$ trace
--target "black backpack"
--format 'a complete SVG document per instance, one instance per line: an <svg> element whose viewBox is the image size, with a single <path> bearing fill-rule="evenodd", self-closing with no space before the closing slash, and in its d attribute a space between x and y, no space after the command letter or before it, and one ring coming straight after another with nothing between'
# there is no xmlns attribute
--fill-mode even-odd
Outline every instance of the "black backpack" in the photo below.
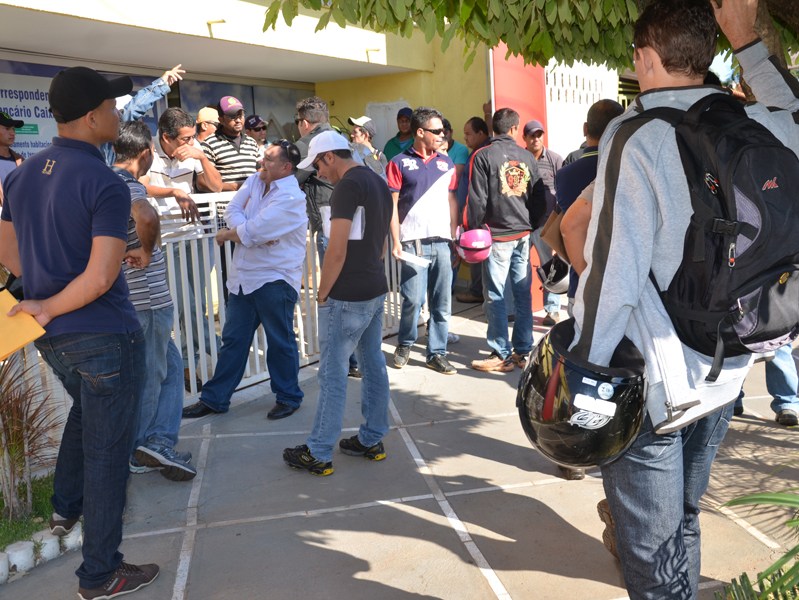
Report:
<svg viewBox="0 0 799 600"><path fill-rule="evenodd" d="M636 119L662 119L674 126L681 160L687 179L694 213L686 232L682 261L668 288L660 290L650 270L650 276L682 342L691 348L714 359L707 381L716 381L726 357L771 351L799 337L799 158L763 126L749 117L740 103L729 95L718 93L704 97L687 111L663 107L644 111Z"/></svg>

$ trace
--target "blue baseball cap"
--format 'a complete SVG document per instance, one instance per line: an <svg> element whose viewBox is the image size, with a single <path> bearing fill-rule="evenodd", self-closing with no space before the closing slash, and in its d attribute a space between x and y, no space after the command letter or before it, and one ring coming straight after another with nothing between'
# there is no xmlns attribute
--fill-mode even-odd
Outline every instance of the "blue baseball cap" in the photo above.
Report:
<svg viewBox="0 0 799 600"><path fill-rule="evenodd" d="M406 118L411 119L413 113L412 109L408 107L404 107L399 110L397 114L397 119L398 119L403 116L408 117Z"/></svg>

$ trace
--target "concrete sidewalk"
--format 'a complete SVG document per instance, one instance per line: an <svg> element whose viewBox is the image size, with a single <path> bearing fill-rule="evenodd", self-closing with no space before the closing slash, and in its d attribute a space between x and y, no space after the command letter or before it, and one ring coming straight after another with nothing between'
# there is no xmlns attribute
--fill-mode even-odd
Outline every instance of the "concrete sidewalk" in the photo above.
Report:
<svg viewBox="0 0 799 600"><path fill-rule="evenodd" d="M179 449L192 451L199 476L185 484L173 483L154 473L131 476L122 549L128 562L160 564L160 578L132 598L161 600L260 599L278 600L311 599L539 599L612 600L626 596L618 562L604 548L595 504L604 497L599 470L591 470L584 481L564 481L558 469L533 450L520 427L515 406L515 389L521 372L483 373L467 368L472 359L488 354L482 308L455 304L451 330L462 338L448 349L458 375L444 376L424 367L424 338L414 347L408 367L393 369L394 337L384 342L392 393L392 428L386 438L387 460L375 463L335 452L333 476L321 478L286 467L281 450L304 442L313 424L318 390L313 367L303 370L304 406L290 418L272 423L265 416L275 400L265 384L237 393L231 412L184 423ZM748 507L717 510L719 504L742 494L791 487L799 477L796 466L769 475L797 449L797 431L777 426L769 409L762 365L757 365L747 381L747 414L734 420L715 464L701 519L703 530L702 600L713 599L713 591L743 571L756 574L794 543L784 525L791 511ZM46 564L0 590L3 599L75 599L80 554L70 554ZM352 436L360 422L360 381L350 379L344 436Z"/></svg>

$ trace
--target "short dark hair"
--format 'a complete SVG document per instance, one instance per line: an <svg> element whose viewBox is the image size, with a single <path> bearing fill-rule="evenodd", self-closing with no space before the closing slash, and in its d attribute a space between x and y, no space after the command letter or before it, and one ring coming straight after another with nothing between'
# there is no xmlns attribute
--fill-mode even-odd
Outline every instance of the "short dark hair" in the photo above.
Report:
<svg viewBox="0 0 799 600"><path fill-rule="evenodd" d="M441 112L433 108L421 106L414 110L411 117L411 131L415 137L415 135L419 128L426 128L431 119L436 118L443 120L443 116Z"/></svg>
<svg viewBox="0 0 799 600"><path fill-rule="evenodd" d="M489 135L487 124L483 118L477 117L472 117L465 123L470 126L474 133L478 133L483 132L486 136L490 136Z"/></svg>
<svg viewBox="0 0 799 600"><path fill-rule="evenodd" d="M515 110L508 108L501 108L495 112L492 119L493 129L496 134L507 134L512 127L519 125L520 120L519 115Z"/></svg>
<svg viewBox="0 0 799 600"><path fill-rule="evenodd" d="M713 8L708 0L655 0L644 9L634 27L634 42L636 49L648 47L657 53L667 73L682 75L693 78L704 78L713 60L716 48L717 24Z"/></svg>
<svg viewBox="0 0 799 600"><path fill-rule="evenodd" d="M196 122L187 112L180 108L176 107L171 107L166 109L159 119L158 126L159 136L165 135L173 139L178 137L180 129L188 127L195 128Z"/></svg>
<svg viewBox="0 0 799 600"><path fill-rule="evenodd" d="M329 111L327 103L323 99L313 96L299 101L294 108L298 114L298 118L305 120L312 124L325 123L329 121Z"/></svg>
<svg viewBox="0 0 799 600"><path fill-rule="evenodd" d="M352 159L352 154L351 150L347 150L342 149L338 150L334 150L328 151L343 159Z"/></svg>
<svg viewBox="0 0 799 600"><path fill-rule="evenodd" d="M624 112L624 108L617 102L609 99L602 99L593 104L589 109L586 122L587 127L587 135L595 139L599 140L610 122Z"/></svg>
<svg viewBox="0 0 799 600"><path fill-rule="evenodd" d="M297 169L297 165L301 162L302 158L299 150L295 144L287 140L281 140L275 143L280 147L280 155L284 162L290 163L292 167L292 173L296 173Z"/></svg>
<svg viewBox="0 0 799 600"><path fill-rule="evenodd" d="M120 163L125 163L138 157L143 151L152 147L152 133L148 125L137 120L120 123L119 136L114 143L115 162Z"/></svg>
<svg viewBox="0 0 799 600"><path fill-rule="evenodd" d="M451 124L448 119L444 118L443 120L442 118L442 125L444 130L447 131L453 131Z"/></svg>

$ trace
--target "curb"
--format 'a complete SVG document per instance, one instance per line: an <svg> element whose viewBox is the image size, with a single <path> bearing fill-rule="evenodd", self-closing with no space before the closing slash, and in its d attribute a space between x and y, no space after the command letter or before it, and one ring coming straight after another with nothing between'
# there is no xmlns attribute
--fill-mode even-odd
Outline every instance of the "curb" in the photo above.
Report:
<svg viewBox="0 0 799 600"><path fill-rule="evenodd" d="M73 530L65 536L56 536L51 534L49 528L33 534L30 541L21 541L10 544L6 547L4 552L0 552L0 584L11 582L23 576L36 566L54 559L61 555L81 548L83 539L82 532L82 525L79 521Z"/></svg>

